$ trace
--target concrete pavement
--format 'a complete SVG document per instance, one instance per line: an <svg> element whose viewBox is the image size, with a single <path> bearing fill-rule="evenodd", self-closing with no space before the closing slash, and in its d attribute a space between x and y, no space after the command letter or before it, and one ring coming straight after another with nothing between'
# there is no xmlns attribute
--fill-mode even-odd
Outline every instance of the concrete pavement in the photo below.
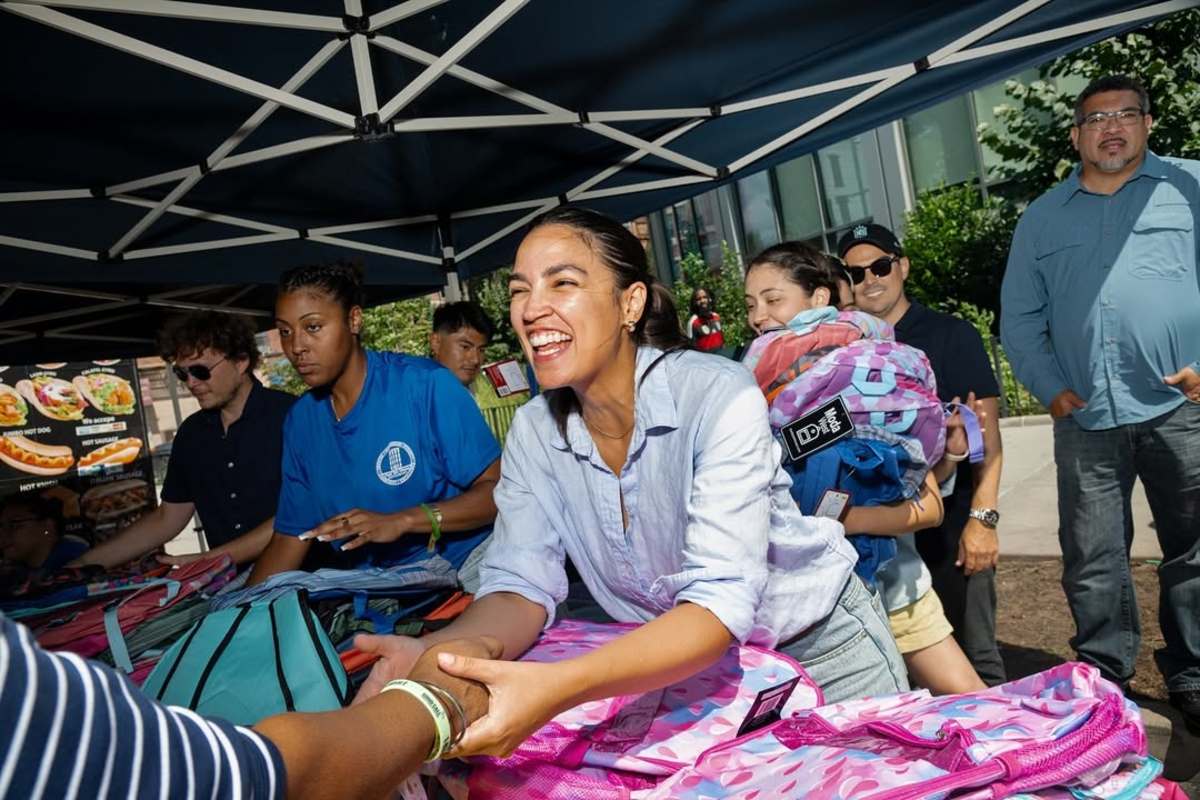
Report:
<svg viewBox="0 0 1200 800"><path fill-rule="evenodd" d="M1002 517L1000 526L1001 554L1007 556L1029 556L1062 557L1057 536L1058 527L1056 473L1054 463L1052 426L1048 416L1001 419L1001 428L1004 447L1004 466L1002 475L999 508ZM1139 481L1134 487L1133 502L1135 534L1131 555L1137 559L1159 559L1161 554L1154 531L1150 526L1152 520L1144 492Z"/></svg>

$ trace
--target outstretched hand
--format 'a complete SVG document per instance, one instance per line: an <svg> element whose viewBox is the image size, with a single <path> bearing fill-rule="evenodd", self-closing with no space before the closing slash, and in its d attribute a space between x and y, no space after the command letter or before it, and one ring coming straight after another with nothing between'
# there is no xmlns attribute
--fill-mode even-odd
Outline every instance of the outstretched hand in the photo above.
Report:
<svg viewBox="0 0 1200 800"><path fill-rule="evenodd" d="M414 530L406 513L384 514L355 508L338 515L300 535L301 540L316 539L323 542L346 540L342 546L342 550L351 550L369 543L385 543L394 541Z"/></svg>
<svg viewBox="0 0 1200 800"><path fill-rule="evenodd" d="M412 679L434 684L446 690L462 704L469 725L489 712L489 691L485 685L469 678L452 675L439 667L439 654L446 653L460 658L483 659L497 659L503 652L503 645L495 638L488 635L442 642L432 646L418 659L408 676Z"/></svg>
<svg viewBox="0 0 1200 800"><path fill-rule="evenodd" d="M377 695L389 681L408 677L417 661L425 652L427 648L419 639L405 636L360 634L354 639L354 647L363 653L379 657L354 699L352 705L363 702Z"/></svg>
<svg viewBox="0 0 1200 800"><path fill-rule="evenodd" d="M508 756L531 735L560 712L570 706L574 687L569 679L564 677L563 662L555 664L490 660L442 652L438 660L441 671L485 685L490 698L487 713L470 726L456 748L447 757L475 755Z"/></svg>

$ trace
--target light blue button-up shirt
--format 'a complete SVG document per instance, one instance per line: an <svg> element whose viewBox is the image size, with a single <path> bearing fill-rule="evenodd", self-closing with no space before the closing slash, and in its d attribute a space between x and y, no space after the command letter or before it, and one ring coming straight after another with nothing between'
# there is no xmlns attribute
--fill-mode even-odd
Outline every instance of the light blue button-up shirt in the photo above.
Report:
<svg viewBox="0 0 1200 800"><path fill-rule="evenodd" d="M569 555L596 601L617 621L646 622L685 601L711 610L739 641L771 646L793 637L831 613L857 558L837 521L802 516L789 493L791 481L781 466L781 450L768 425L766 401L750 373L739 364L717 356L688 351L669 354L644 346L638 353L634 428L627 462L617 476L604 462L579 414L569 416L565 437L560 434L543 395L518 410L502 456L502 476L494 494L498 512L492 540L480 572L480 595L511 591L543 606L551 625L558 605L568 594L563 554ZM622 522L622 496L628 516L628 529Z"/></svg>
<svg viewBox="0 0 1200 800"><path fill-rule="evenodd" d="M1073 416L1084 429L1097 430L1144 421L1169 412L1185 401L1182 393L1162 380L1189 364L1200 372L1200 276L1197 269L1197 217L1200 213L1200 162L1158 157L1148 152L1140 169L1113 195L1092 194L1081 185L1078 170L1029 206L1016 228L1002 290L1002 339L1017 376L1045 406L1064 389L1073 389L1088 405Z"/></svg>

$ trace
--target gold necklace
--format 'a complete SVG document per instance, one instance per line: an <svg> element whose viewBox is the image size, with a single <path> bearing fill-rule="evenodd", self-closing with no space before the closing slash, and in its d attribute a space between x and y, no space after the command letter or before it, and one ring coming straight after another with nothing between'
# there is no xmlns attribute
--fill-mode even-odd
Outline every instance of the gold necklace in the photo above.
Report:
<svg viewBox="0 0 1200 800"><path fill-rule="evenodd" d="M611 434L600 429L585 417L583 418L590 431L608 439L617 440L625 438L633 429L636 423L636 418L625 432L617 435Z"/></svg>

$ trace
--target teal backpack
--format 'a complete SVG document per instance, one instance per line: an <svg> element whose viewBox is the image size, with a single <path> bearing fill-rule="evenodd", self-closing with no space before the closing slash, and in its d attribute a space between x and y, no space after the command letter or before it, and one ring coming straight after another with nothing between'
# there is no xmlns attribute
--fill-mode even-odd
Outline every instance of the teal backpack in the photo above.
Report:
<svg viewBox="0 0 1200 800"><path fill-rule="evenodd" d="M239 725L252 725L269 716L287 711L319 712L344 707L348 701L348 680L337 653L313 612L307 606L304 592L291 591L270 601L237 605L205 616L168 650L141 688L148 697L167 704L186 707L206 716L216 717Z"/></svg>

